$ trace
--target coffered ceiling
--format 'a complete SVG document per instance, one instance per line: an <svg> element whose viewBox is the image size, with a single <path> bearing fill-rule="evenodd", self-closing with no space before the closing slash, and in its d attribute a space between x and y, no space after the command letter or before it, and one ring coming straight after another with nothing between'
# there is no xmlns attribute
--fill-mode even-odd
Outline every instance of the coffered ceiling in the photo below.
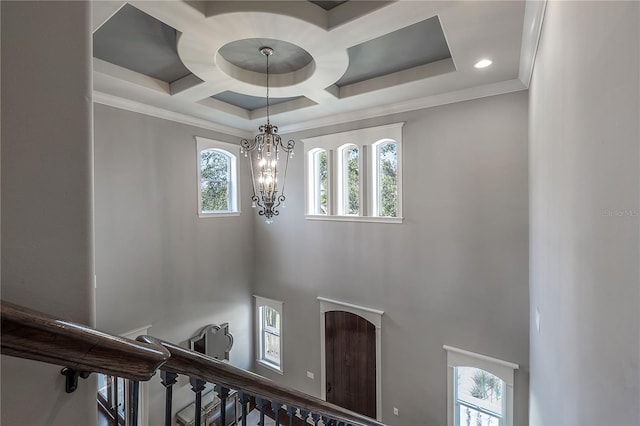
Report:
<svg viewBox="0 0 640 426"><path fill-rule="evenodd" d="M266 58L258 51L263 45L275 50L269 59L270 115L283 132L372 117L527 88L545 2L505 1L298 1L157 1L94 1L94 101L244 136L256 130L266 117ZM494 62L488 68L476 69L474 64L485 57Z"/></svg>

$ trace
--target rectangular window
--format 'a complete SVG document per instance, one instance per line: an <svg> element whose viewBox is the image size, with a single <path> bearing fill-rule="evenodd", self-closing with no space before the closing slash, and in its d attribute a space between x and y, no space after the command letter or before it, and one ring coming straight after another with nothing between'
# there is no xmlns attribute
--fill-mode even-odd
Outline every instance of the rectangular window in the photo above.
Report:
<svg viewBox="0 0 640 426"><path fill-rule="evenodd" d="M232 144L196 137L198 159L198 213L200 217L239 215L238 192L237 157L233 152L239 148Z"/></svg>
<svg viewBox="0 0 640 426"><path fill-rule="evenodd" d="M256 308L257 362L261 365L281 373L283 372L282 363L282 302L269 299L258 296L255 296Z"/></svg>

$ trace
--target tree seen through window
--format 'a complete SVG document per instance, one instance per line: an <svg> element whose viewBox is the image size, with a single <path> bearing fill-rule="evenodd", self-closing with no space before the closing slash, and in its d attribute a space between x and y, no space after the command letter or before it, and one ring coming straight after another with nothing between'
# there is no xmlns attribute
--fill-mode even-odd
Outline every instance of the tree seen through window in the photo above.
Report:
<svg viewBox="0 0 640 426"><path fill-rule="evenodd" d="M502 426L504 422L504 403L505 383L499 378L484 370L471 367L456 367L455 371L456 385L456 417L455 426Z"/></svg>
<svg viewBox="0 0 640 426"><path fill-rule="evenodd" d="M344 154L346 162L346 170L347 198L345 201L345 213L351 215L358 215L360 210L360 181L359 158L359 150L357 146L353 145L345 149Z"/></svg>
<svg viewBox="0 0 640 426"><path fill-rule="evenodd" d="M319 211L316 213L321 214L328 214L328 165L327 152L323 150L317 153L318 181L318 195L319 199L318 206Z"/></svg>
<svg viewBox="0 0 640 426"><path fill-rule="evenodd" d="M231 167L231 157L220 151L211 149L213 150L205 150L201 152L201 160L200 164L201 174L201 186L202 206L202 212L227 211L231 210L230 201Z"/></svg>
<svg viewBox="0 0 640 426"><path fill-rule="evenodd" d="M378 154L379 192L379 216L396 217L398 207L397 152L397 144L392 142L383 144L379 148Z"/></svg>

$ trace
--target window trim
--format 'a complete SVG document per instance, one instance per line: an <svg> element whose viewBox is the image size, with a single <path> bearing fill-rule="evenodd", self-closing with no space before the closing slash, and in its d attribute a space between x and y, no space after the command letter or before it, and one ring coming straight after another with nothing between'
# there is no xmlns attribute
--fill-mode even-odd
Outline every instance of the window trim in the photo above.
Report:
<svg viewBox="0 0 640 426"><path fill-rule="evenodd" d="M495 358L450 346L444 344L443 349L447 351L448 380L447 381L447 399L448 403L447 416L447 425L454 426L456 387L454 382L455 378L455 367L472 367L484 370L494 375L504 381L506 390L505 393L505 403L504 426L513 426L513 415L514 371L519 369L519 365L514 363Z"/></svg>
<svg viewBox="0 0 640 426"><path fill-rule="evenodd" d="M196 136L196 159L197 179L196 183L197 187L197 213L199 218L239 216L241 212L240 205L240 185L238 171L238 155L234 153L239 149L237 145L229 143ZM218 151L225 155L229 156L230 162L229 202L231 209L211 212L202 212L202 205L201 176L201 152L209 150Z"/></svg>
<svg viewBox="0 0 640 426"><path fill-rule="evenodd" d="M305 186L306 195L305 218L311 220L345 221L383 223L403 223L402 196L402 130L405 123L400 122L391 124L354 130L302 139L305 148L304 153L306 161ZM392 141L396 143L398 160L397 169L398 205L397 217L374 216L373 195L374 186L372 174L376 171L373 161L376 157L373 152L376 145L383 141ZM342 169L342 159L341 148L354 144L359 149L360 181L360 210L359 215L346 215L339 211L338 205L343 191L339 191ZM309 154L321 149L327 151L329 176L328 195L328 203L329 211L327 215L317 214L313 202L311 192L315 192L312 162Z"/></svg>
<svg viewBox="0 0 640 426"><path fill-rule="evenodd" d="M256 295L254 295L255 303L254 316L255 314L255 328L256 352L256 363L261 366L282 375L284 372L284 358L283 331L284 325L283 302ZM279 344L280 356L280 361L279 366L262 358L263 348L263 336L262 320L260 312L260 308L266 306L276 310L280 316Z"/></svg>

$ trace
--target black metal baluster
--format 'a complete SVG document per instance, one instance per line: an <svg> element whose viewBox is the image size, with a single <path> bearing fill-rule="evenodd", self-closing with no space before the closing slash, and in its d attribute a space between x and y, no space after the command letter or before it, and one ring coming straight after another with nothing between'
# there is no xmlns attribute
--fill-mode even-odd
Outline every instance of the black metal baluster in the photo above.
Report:
<svg viewBox="0 0 640 426"><path fill-rule="evenodd" d="M322 421L325 426L330 426L331 424L331 420L326 416L322 416Z"/></svg>
<svg viewBox="0 0 640 426"><path fill-rule="evenodd" d="M302 418L303 424L304 425L306 425L308 416L309 414L309 410L305 410L301 408L299 411Z"/></svg>
<svg viewBox="0 0 640 426"><path fill-rule="evenodd" d="M272 402L271 406L273 411L274 411L275 423L276 426L280 426L280 411L282 407L282 404L276 402Z"/></svg>
<svg viewBox="0 0 640 426"><path fill-rule="evenodd" d="M263 426L265 425L264 421L264 417L265 417L264 411L268 403L268 401L261 398L256 397L256 407L259 408L260 412L259 426Z"/></svg>
<svg viewBox="0 0 640 426"><path fill-rule="evenodd" d="M139 396L139 387L140 385L138 381L132 381L132 391L131 404L132 402L131 413L132 418L131 421L131 426L138 426Z"/></svg>
<svg viewBox="0 0 640 426"><path fill-rule="evenodd" d="M296 413L296 408L288 405L287 408L287 412L289 416L289 426L294 426L295 415Z"/></svg>
<svg viewBox="0 0 640 426"><path fill-rule="evenodd" d="M173 386L177 381L178 374L161 370L160 375L161 379L161 383L166 389L165 414L165 426L172 426L172 390Z"/></svg>
<svg viewBox="0 0 640 426"><path fill-rule="evenodd" d="M217 384L214 388L220 400L220 426L227 426L226 419L226 407L227 399L229 395L229 388L224 387Z"/></svg>
<svg viewBox="0 0 640 426"><path fill-rule="evenodd" d="M314 413L312 413L311 416L315 426L319 426L319 424L320 416L318 414Z"/></svg>
<svg viewBox="0 0 640 426"><path fill-rule="evenodd" d="M248 407L247 407L250 400L250 396L244 392L240 392L239 395L239 399L241 404L242 426L247 426L247 421Z"/></svg>
<svg viewBox="0 0 640 426"><path fill-rule="evenodd" d="M192 387L192 391L196 394L195 404L195 408L194 425L197 426L201 426L202 404L202 391L204 390L206 382L200 379L190 377L190 383Z"/></svg>

